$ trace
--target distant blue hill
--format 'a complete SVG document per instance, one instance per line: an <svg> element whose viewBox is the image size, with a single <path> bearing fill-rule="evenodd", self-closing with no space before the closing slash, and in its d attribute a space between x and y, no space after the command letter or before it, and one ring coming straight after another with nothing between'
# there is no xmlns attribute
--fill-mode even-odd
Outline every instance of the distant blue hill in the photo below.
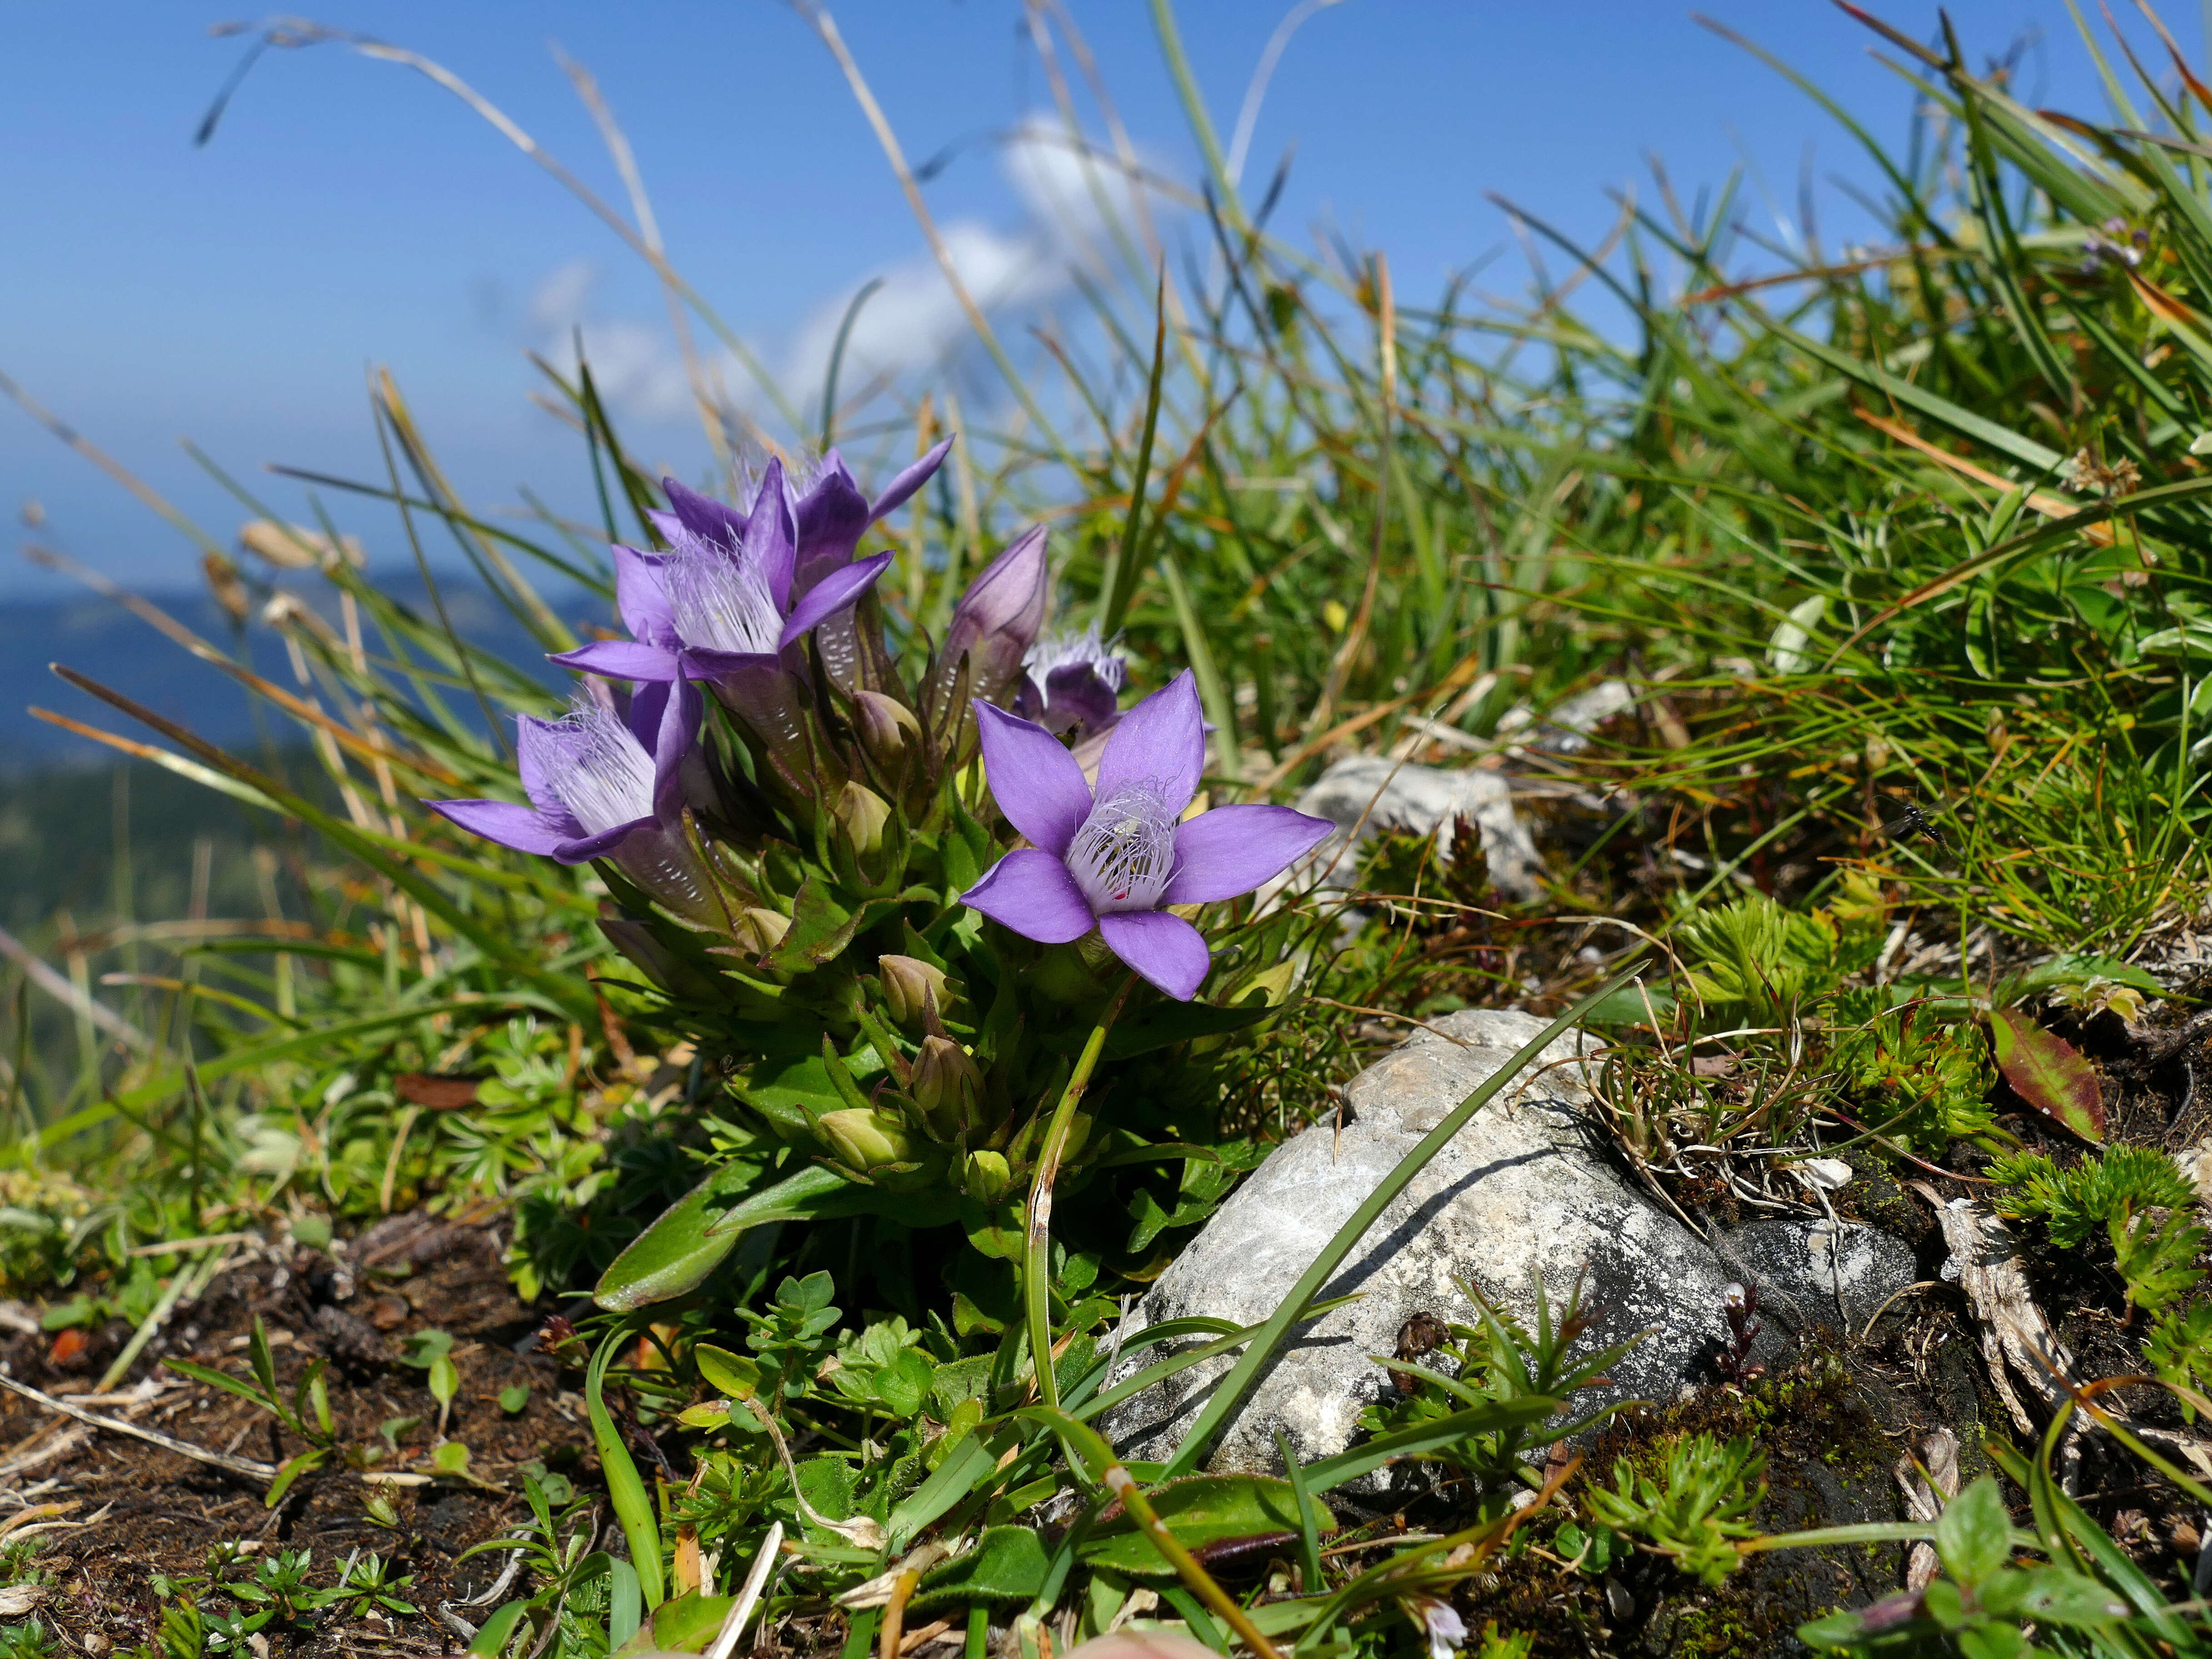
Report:
<svg viewBox="0 0 2212 1659"><path fill-rule="evenodd" d="M0 604L0 773L16 775L59 765L103 763L117 757L111 749L31 717L27 709L36 705L131 737L159 740L130 718L52 676L47 665L58 660L226 747L258 738L252 702L244 688L112 600L88 593L81 598L22 598ZM456 631L516 662L540 664L549 688L562 681L525 629L465 577L441 578L441 590ZM240 655L240 641L230 618L205 591L145 596L173 617L222 650ZM246 628L245 656L257 672L289 690L298 690L281 636L256 620ZM581 590L546 599L570 624L605 618L605 605ZM432 614L420 579L410 570L379 583L385 590L426 617ZM288 746L301 736L294 723L277 716L273 734Z"/></svg>

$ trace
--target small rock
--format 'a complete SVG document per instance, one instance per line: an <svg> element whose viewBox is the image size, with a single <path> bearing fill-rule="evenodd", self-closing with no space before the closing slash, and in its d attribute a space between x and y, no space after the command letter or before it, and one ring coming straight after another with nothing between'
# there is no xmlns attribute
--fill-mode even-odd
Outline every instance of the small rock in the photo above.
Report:
<svg viewBox="0 0 2212 1659"><path fill-rule="evenodd" d="M335 1305L326 1304L313 1310L313 1324L331 1357L350 1364L381 1363L391 1358L386 1339L374 1323Z"/></svg>
<svg viewBox="0 0 2212 1659"><path fill-rule="evenodd" d="M1759 1286L1765 1307L1805 1327L1847 1325L1855 1334L1889 1297L1919 1279L1916 1257L1909 1247L1892 1236L1859 1223L1775 1218L1752 1222L1721 1235L1722 1255L1736 1260Z"/></svg>
<svg viewBox="0 0 2212 1659"><path fill-rule="evenodd" d="M407 1302L400 1297L388 1293L378 1296L369 1305L367 1313L368 1321L380 1331L387 1332L396 1329L406 1322L411 1311Z"/></svg>
<svg viewBox="0 0 2212 1659"><path fill-rule="evenodd" d="M1350 860L1343 857L1346 837L1355 834L1362 840L1383 828L1439 836L1439 853L1449 860L1453 825L1462 817L1477 824L1491 879L1502 894L1519 901L1537 896L1539 861L1530 834L1516 815L1504 775L1483 770L1441 769L1402 763L1381 757L1355 757L1338 762L1297 799L1297 811L1333 820L1340 828L1297 867L1292 878L1341 887L1351 879Z"/></svg>
<svg viewBox="0 0 2212 1659"><path fill-rule="evenodd" d="M1681 1222L1651 1206L1601 1156L1580 1033L1568 1033L1472 1121L1390 1205L1320 1295L1361 1295L1295 1334L1217 1439L1209 1467L1213 1473L1261 1472L1279 1466L1275 1434L1284 1431L1303 1462L1340 1453L1359 1434L1358 1417L1391 1386L1374 1356L1390 1354L1407 1319L1425 1310L1465 1324L1476 1319L1462 1279L1528 1317L1533 1276L1540 1273L1556 1310L1586 1270L1585 1308L1595 1319L1578 1352L1650 1334L1608 1371L1609 1384L1575 1396L1577 1413L1612 1400L1672 1401L1693 1382L1710 1380L1711 1357L1729 1340L1722 1300L1733 1271ZM1467 1011L1447 1016L1369 1067L1347 1089L1354 1115L1340 1133L1328 1121L1277 1148L1162 1276L1133 1317L1133 1326L1199 1315L1250 1324L1268 1317L1336 1231L1428 1131L1544 1025L1519 1011ZM1190 1368L1120 1405L1103 1425L1124 1457L1165 1459L1232 1360L1224 1357ZM1354 1494L1393 1491L1386 1471L1348 1488ZM1754 1352L1771 1353L1777 1339L1765 1334ZM1160 1356L1124 1361L1125 1374Z"/></svg>
<svg viewBox="0 0 2212 1659"><path fill-rule="evenodd" d="M1832 1158L1814 1158L1787 1164L1780 1166L1817 1191L1837 1191L1848 1185L1854 1173L1849 1163L1843 1159Z"/></svg>
<svg viewBox="0 0 2212 1659"><path fill-rule="evenodd" d="M1637 694L1624 680L1608 679L1554 706L1548 714L1539 720L1526 705L1516 705L1500 718L1495 729L1499 739L1516 738L1533 726L1532 747L1558 755L1579 753L1589 748L1589 734L1607 720L1636 706Z"/></svg>

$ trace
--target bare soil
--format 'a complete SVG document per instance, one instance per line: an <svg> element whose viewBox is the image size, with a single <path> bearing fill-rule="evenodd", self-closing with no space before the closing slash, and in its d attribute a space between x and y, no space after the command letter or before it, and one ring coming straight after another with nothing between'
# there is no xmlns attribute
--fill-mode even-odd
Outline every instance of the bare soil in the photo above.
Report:
<svg viewBox="0 0 2212 1659"><path fill-rule="evenodd" d="M442 1604L465 1602L490 1589L507 1559L504 1551L459 1560L463 1551L529 1519L517 1470L529 1463L566 1474L581 1491L598 1482L578 1377L538 1348L544 1316L513 1297L492 1231L416 1216L392 1217L349 1244L244 1261L220 1273L106 1396L89 1393L131 1333L120 1322L96 1334L18 1332L1 1351L15 1378L204 1449L276 1463L307 1449L254 1404L168 1371L159 1360L171 1355L248 1378L248 1334L257 1316L267 1330L285 1394L315 1356L327 1357L329 1399L342 1445L383 1453L363 1468L336 1462L301 1479L273 1510L263 1502L266 1483L65 1418L14 1393L0 1394L0 1513L35 1504L69 1506L37 1565L50 1583L37 1617L92 1655L155 1640L164 1603L155 1581L203 1576L213 1546L244 1542L252 1553L233 1577L276 1550L312 1550L311 1584L328 1587L350 1553L377 1553L414 1583L396 1593L422 1613L357 1619L334 1610L297 1629L265 1628L270 1653L453 1652L466 1640L434 1615ZM423 1370L398 1359L408 1334L445 1330L462 1383L443 1434L470 1449L469 1479L428 1473L440 1415ZM379 1495L396 1511L397 1526L378 1525L366 1511ZM521 1410L504 1411L498 1395L517 1383L530 1390ZM473 1626L489 1608L457 1606L453 1614ZM420 1419L394 1431L396 1455L380 1431L387 1422Z"/></svg>

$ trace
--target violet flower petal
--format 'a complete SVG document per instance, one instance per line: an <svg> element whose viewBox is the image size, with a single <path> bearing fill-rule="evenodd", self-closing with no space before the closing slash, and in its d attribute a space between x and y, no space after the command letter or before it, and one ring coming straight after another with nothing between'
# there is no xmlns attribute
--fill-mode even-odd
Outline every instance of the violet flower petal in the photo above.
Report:
<svg viewBox="0 0 2212 1659"><path fill-rule="evenodd" d="M1055 859L1064 858L1074 835L1094 807L1093 796L1076 761L1061 743L1041 727L979 700L974 703L987 779L1002 815L1034 845Z"/></svg>
<svg viewBox="0 0 2212 1659"><path fill-rule="evenodd" d="M694 491L672 478L664 477L661 483L675 520L685 529L705 540L732 550L743 544L748 532L750 516L728 505ZM769 470L775 474L780 492L781 474L774 462Z"/></svg>
<svg viewBox="0 0 2212 1659"><path fill-rule="evenodd" d="M1020 849L1006 854L962 899L963 902L1020 934L1047 945L1071 943L1091 931L1094 917L1063 862L1050 854L1035 849Z"/></svg>
<svg viewBox="0 0 2212 1659"><path fill-rule="evenodd" d="M563 840L552 849L551 855L559 862L568 865L579 865L611 854L635 833L657 828L655 819L647 817L617 825L601 832Z"/></svg>
<svg viewBox="0 0 2212 1659"><path fill-rule="evenodd" d="M1098 926L1106 943L1121 960L1156 988L1177 1000L1189 1001L1210 968L1210 955L1204 939L1189 922L1166 911L1127 911L1099 916Z"/></svg>
<svg viewBox="0 0 2212 1659"><path fill-rule="evenodd" d="M1196 903L1230 899L1252 891L1316 847L1334 830L1334 823L1278 805L1231 805L1211 810L1179 825L1175 836L1176 861L1173 873L1160 899L1162 905Z"/></svg>
<svg viewBox="0 0 2212 1659"><path fill-rule="evenodd" d="M954 438L949 435L893 477L869 509L869 522L878 520L904 504L939 469L953 445Z"/></svg>
<svg viewBox="0 0 2212 1659"><path fill-rule="evenodd" d="M557 848L572 842L580 827L571 817L564 825L538 810L512 803L485 799L468 800L432 800L422 803L465 830L514 850L541 855L554 855Z"/></svg>
<svg viewBox="0 0 2212 1659"><path fill-rule="evenodd" d="M864 561L840 565L825 574L800 598L784 625L778 640L779 649L794 644L825 620L851 605L879 578L893 562L893 555L886 552Z"/></svg>
<svg viewBox="0 0 2212 1659"><path fill-rule="evenodd" d="M1204 724L1194 677L1188 669L1168 685L1129 709L1114 727L1102 755L1095 782L1096 795L1102 800L1126 784L1157 779L1170 809L1179 813L1195 793L1204 765Z"/></svg>
<svg viewBox="0 0 2212 1659"><path fill-rule="evenodd" d="M666 646L630 641L603 640L592 641L575 649L550 656L548 659L561 665L606 678L641 682L672 681L680 676L679 652Z"/></svg>
<svg viewBox="0 0 2212 1659"><path fill-rule="evenodd" d="M655 817L672 825L682 806L682 769L686 757L692 750L703 714L703 696L696 685L686 679L672 683L641 684L633 696L628 720L630 728L653 758Z"/></svg>
<svg viewBox="0 0 2212 1659"><path fill-rule="evenodd" d="M766 467L744 534L742 557L757 564L769 595L780 611L789 609L797 550L797 532L780 461L772 459Z"/></svg>
<svg viewBox="0 0 2212 1659"><path fill-rule="evenodd" d="M649 642L671 641L675 638L673 610L664 582L663 556L617 544L611 550L618 614L634 639Z"/></svg>
<svg viewBox="0 0 2212 1659"><path fill-rule="evenodd" d="M721 683L749 669L760 668L780 672L781 665L776 654L728 652L704 647L689 647L680 653L686 678Z"/></svg>
<svg viewBox="0 0 2212 1659"><path fill-rule="evenodd" d="M794 506L797 555L793 592L804 596L834 571L849 562L870 521L869 501L834 448L824 459L823 468L815 484Z"/></svg>

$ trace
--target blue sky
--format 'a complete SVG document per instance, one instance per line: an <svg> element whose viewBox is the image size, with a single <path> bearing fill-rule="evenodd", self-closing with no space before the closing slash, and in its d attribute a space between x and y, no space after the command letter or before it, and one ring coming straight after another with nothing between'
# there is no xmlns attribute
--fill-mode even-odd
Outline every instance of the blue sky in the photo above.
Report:
<svg viewBox="0 0 2212 1659"><path fill-rule="evenodd" d="M187 434L295 513L298 501L259 469L276 460L367 477L380 467L361 389L370 365L389 365L466 494L487 507L514 502L522 484L568 507L585 501L577 443L532 405L526 356L579 324L618 375L632 441L650 458L696 471L707 451L674 393L664 312L651 277L604 228L456 100L414 73L327 46L264 57L204 149L191 134L243 47L206 31L228 14L196 0L18 0L0 85L0 368L227 539L244 515L181 454ZM1289 145L1297 159L1276 227L1302 240L1322 227L1389 254L1401 295L1419 298L1506 237L1493 190L1584 235L1610 221L1607 189L1644 182L1644 153L1661 155L1685 197L1749 159L1788 215L1808 141L1820 174L1869 175L1847 139L1786 82L1668 0L1344 0L1306 21L1284 58L1258 123L1246 182L1256 188ZM787 363L862 279L910 268L923 249L912 217L837 70L797 11L776 0L350 2L319 18L429 55L473 84L613 201L621 187L548 42L589 66L631 138L676 264L771 362ZM1020 0L845 0L836 17L913 160L957 148L927 189L933 212L985 255L1050 259L1030 190L1010 176L1003 135L1051 108L1046 80L1019 35ZM11 407L0 403L0 505L42 504L45 538L120 578L157 587L195 580L188 545ZM1885 137L1902 138L1908 97L1859 24L1819 0L1709 0L1705 9L1796 63ZM1168 173L1194 181L1199 167L1141 0L1068 0L1138 144ZM2036 101L2097 115L2103 100L2061 0L1955 0L1949 10L1978 57L2033 36L2024 89ZM1279 0L1183 0L1185 45L1225 138L1260 52L1286 9ZM20 593L49 581L14 556L0 559L0 586ZM1878 9L1924 37L1935 8L1917 0ZM1830 240L1851 234L1850 204L1821 184ZM348 509L381 554L402 553L387 521ZM1054 279L1016 272L1014 291L1048 307ZM2192 50L2202 38L2193 10L2174 18ZM1744 216L1772 228L1754 191Z"/></svg>

